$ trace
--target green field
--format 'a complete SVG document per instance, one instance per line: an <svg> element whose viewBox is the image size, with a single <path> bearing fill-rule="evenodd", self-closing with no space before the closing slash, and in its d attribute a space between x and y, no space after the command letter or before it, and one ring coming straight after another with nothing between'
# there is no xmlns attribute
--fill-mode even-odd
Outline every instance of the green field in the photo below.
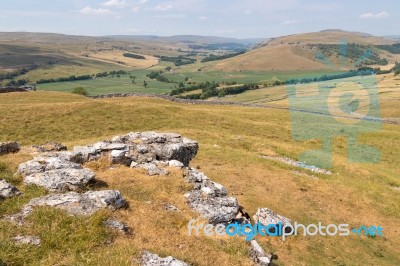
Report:
<svg viewBox="0 0 400 266"><path fill-rule="evenodd" d="M146 70L137 71L131 72L127 75L123 75L119 78L115 77L111 78L97 78L89 80L66 82L60 82L40 84L38 86L38 90L50 91L71 92L72 89L78 87L82 87L86 89L90 95L96 95L112 93L126 92L130 92L153 93L158 94L169 93L178 84L172 83L165 83L150 79L145 75L151 72L151 71ZM131 74L137 77L134 85L129 77ZM144 80L149 84L145 89L144 85Z"/></svg>

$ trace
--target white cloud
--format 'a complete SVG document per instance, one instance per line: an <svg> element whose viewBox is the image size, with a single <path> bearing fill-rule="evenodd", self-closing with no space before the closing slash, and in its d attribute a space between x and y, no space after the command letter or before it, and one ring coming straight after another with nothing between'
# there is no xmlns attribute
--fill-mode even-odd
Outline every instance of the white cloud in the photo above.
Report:
<svg viewBox="0 0 400 266"><path fill-rule="evenodd" d="M165 11L169 10L173 8L173 5L171 4L161 4L157 5L155 8L154 6L154 10L159 11Z"/></svg>
<svg viewBox="0 0 400 266"><path fill-rule="evenodd" d="M140 4L144 4L148 2L148 0L140 0L139 2Z"/></svg>
<svg viewBox="0 0 400 266"><path fill-rule="evenodd" d="M202 20L208 20L209 18L205 16L200 16L198 17L197 18L197 19Z"/></svg>
<svg viewBox="0 0 400 266"><path fill-rule="evenodd" d="M126 6L127 4L125 0L110 0L106 2L101 5L108 7L113 7L122 8Z"/></svg>
<svg viewBox="0 0 400 266"><path fill-rule="evenodd" d="M289 20L285 21L282 23L284 25L288 25L297 24L301 21L295 20Z"/></svg>
<svg viewBox="0 0 400 266"><path fill-rule="evenodd" d="M136 7L132 8L132 12L136 13L140 11L140 7L138 6L134 6Z"/></svg>
<svg viewBox="0 0 400 266"><path fill-rule="evenodd" d="M88 15L109 15L114 13L111 10L107 9L100 8L96 9L97 8L92 8L89 6L86 7L79 11L80 13Z"/></svg>
<svg viewBox="0 0 400 266"><path fill-rule="evenodd" d="M250 9L248 9L243 12L245 13L243 14L248 15L252 13L252 10Z"/></svg>
<svg viewBox="0 0 400 266"><path fill-rule="evenodd" d="M373 13L371 12L360 15L360 18L363 19L377 19L389 17L389 13L385 11L384 11L377 13Z"/></svg>

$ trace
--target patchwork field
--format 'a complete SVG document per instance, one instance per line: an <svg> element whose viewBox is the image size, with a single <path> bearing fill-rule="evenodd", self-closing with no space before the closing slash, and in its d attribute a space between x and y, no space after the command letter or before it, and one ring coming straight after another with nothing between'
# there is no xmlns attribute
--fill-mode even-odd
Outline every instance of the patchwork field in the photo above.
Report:
<svg viewBox="0 0 400 266"><path fill-rule="evenodd" d="M18 164L32 157L27 148L31 145L54 141L62 142L71 148L75 145L89 144L133 131L145 131L176 132L199 142L200 151L191 165L198 168L215 181L223 184L252 216L259 207L267 207L299 223L348 223L352 226L379 225L384 228L384 237L351 236L347 237L291 237L284 242L274 237L256 237L264 249L278 255L277 265L366 265L400 265L399 244L400 205L399 178L400 133L398 126L384 124L382 130L375 133L362 135L359 141L376 147L381 151L382 159L379 164L352 164L347 162L347 139L339 136L333 140L334 165L332 169L333 175L314 174L307 170L262 158L259 155L281 156L297 159L302 151L320 147L319 139L297 142L292 139L289 113L284 110L219 106L185 105L158 99L126 98L94 100L66 93L37 91L39 92L0 94L0 140L20 141L24 147L20 153L0 157L0 176L20 187L24 195L0 202L0 216L17 212L21 206L32 198L45 194L40 188L24 186L19 178L12 177ZM53 209L39 208L29 218L31 226L21 227L0 220L0 264L13 265L88 265L109 264L130 265L144 248L164 256L170 255L194 265L251 265L247 244L243 238L228 238L188 237L187 222L199 216L187 207L183 194L189 189L178 170L167 177L148 177L139 171L123 167L110 167L106 160L86 165L95 171L106 187L119 190L129 203L129 208L112 213L102 212L90 218L75 218ZM102 221L110 216L115 216L133 229L133 236L118 235L102 227ZM14 234L37 234L42 240L41 247L16 246L10 239ZM181 211L173 214L162 209L165 202L176 205ZM394 100L391 106L393 113L384 115L399 117L399 106ZM283 88L275 87L277 95Z"/></svg>

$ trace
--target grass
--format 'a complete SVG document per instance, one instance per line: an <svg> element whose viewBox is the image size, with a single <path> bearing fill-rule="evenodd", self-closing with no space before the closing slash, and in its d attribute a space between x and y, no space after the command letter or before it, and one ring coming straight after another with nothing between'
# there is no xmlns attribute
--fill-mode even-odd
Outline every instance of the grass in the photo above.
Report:
<svg viewBox="0 0 400 266"><path fill-rule="evenodd" d="M302 151L320 147L319 140L296 142L291 137L289 113L285 111L242 107L184 105L158 99L126 98L93 100L75 95L50 92L0 94L0 137L1 141L16 140L26 146L58 140L70 147L94 142L132 131L155 130L165 132L177 132L200 142L200 151L191 166L198 166L212 179L223 184L239 201L252 216L259 207L267 207L300 223L321 222L326 223L347 223L354 227L362 225L381 225L384 229L385 238L347 237L293 237L284 242L274 238L257 238L266 251L274 251L279 257L278 265L364 265L365 260L376 265L395 265L400 264L398 228L400 221L400 193L392 187L400 184L398 173L398 158L400 154L400 134L398 126L385 124L380 132L361 135L359 142L373 145L382 151L382 161L378 164L351 164L347 162L346 138L338 137L333 140L334 163L332 176L317 175L317 179L297 175L294 170L310 174L307 170L298 169L281 163L260 158L259 154L285 156L296 159ZM68 264L114 264L129 265L145 248L164 256L171 255L195 265L251 265L245 241L237 238L225 238L187 237L187 222L198 215L190 210L184 201L183 193L188 189L179 172L173 172L169 177L148 177L140 171L122 167L111 170L97 166L90 165L96 172L99 180L106 182L109 188L120 190L129 203L129 209L99 214L93 218L72 218L54 210L37 210L30 219L34 222L32 227L24 229L2 222L0 258L7 264L33 264L50 265L55 263ZM115 216L133 228L135 234L130 237L116 236L99 226L99 222L110 215ZM22 232L32 233L43 237L43 247L16 247L8 240L13 234ZM17 183L25 194L23 200L9 199L0 203L2 212L11 213L30 198L44 193ZM31 155L23 151L19 154L7 155L0 158L13 172L19 163L29 159ZM171 214L164 211L162 206L166 201L180 208L180 213ZM398 106L393 106L393 115L398 111ZM48 231L55 233L54 237L48 236ZM70 246L76 240L76 247Z"/></svg>

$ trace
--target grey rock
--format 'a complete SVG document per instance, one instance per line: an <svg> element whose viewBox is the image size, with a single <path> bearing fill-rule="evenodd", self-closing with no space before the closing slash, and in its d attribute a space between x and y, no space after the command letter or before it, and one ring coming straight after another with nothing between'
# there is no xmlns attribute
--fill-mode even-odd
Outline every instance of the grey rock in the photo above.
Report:
<svg viewBox="0 0 400 266"><path fill-rule="evenodd" d="M139 164L136 162L132 161L130 165L130 168L134 168L138 166Z"/></svg>
<svg viewBox="0 0 400 266"><path fill-rule="evenodd" d="M148 175L152 176L157 175L167 175L170 173L167 170L160 168L156 165L152 163L145 163L137 166L139 168L143 169L147 171Z"/></svg>
<svg viewBox="0 0 400 266"><path fill-rule="evenodd" d="M239 212L239 207L237 199L229 196L226 190L222 185L212 181L204 174L194 169L189 169L186 178L187 181L193 184L193 190L186 194L185 196L190 207L204 217L208 219L210 223L214 224L223 223L230 223L236 218Z"/></svg>
<svg viewBox="0 0 400 266"><path fill-rule="evenodd" d="M69 169L82 169L81 165L70 161L63 158L58 157L54 153L53 156L39 156L27 162L20 164L18 168L18 174L23 176L34 175L32 174L42 173L46 171L53 170L68 168Z"/></svg>
<svg viewBox="0 0 400 266"><path fill-rule="evenodd" d="M198 147L198 143L189 139L181 137L179 134L173 133L140 132L132 132L127 135L114 137L112 141L119 141L128 144L130 151L130 155L134 161L141 163L147 162L147 159L164 161L177 160L181 162L186 166L187 166L197 153Z"/></svg>
<svg viewBox="0 0 400 266"><path fill-rule="evenodd" d="M208 219L210 223L215 224L224 223L222 224L229 223L234 219L239 211L239 207L237 199L232 197L204 197L200 191L194 190L184 195L187 199L189 206L203 217Z"/></svg>
<svg viewBox="0 0 400 266"><path fill-rule="evenodd" d="M20 146L19 143L15 142L0 142L0 155L12 153L15 153L19 151L20 150Z"/></svg>
<svg viewBox="0 0 400 266"><path fill-rule="evenodd" d="M169 166L172 167L178 168L182 169L184 166L184 164L179 161L175 160L170 160L168 163Z"/></svg>
<svg viewBox="0 0 400 266"><path fill-rule="evenodd" d="M271 254L267 254L258 243L256 240L251 240L250 243L250 255L255 263L258 265L263 266L267 266L271 264L273 256Z"/></svg>
<svg viewBox="0 0 400 266"><path fill-rule="evenodd" d="M5 180L1 179L0 180L0 199L3 199L12 197L18 195L22 194L21 193L16 187L6 182Z"/></svg>
<svg viewBox="0 0 400 266"><path fill-rule="evenodd" d="M256 213L253 217L255 223L260 223L265 226L272 224L278 224L280 221L283 225L287 224L291 224L291 220L285 217L278 214L267 208L259 208Z"/></svg>
<svg viewBox="0 0 400 266"><path fill-rule="evenodd" d="M120 222L120 221L113 219L108 219L104 222L105 226L106 226L114 230L120 231L122 233L126 235L130 234L130 228L125 224Z"/></svg>
<svg viewBox="0 0 400 266"><path fill-rule="evenodd" d="M188 264L184 262L169 256L165 258L162 258L155 254L145 251L142 256L141 261L141 265L144 266L188 266Z"/></svg>
<svg viewBox="0 0 400 266"><path fill-rule="evenodd" d="M35 236L25 236L19 235L17 236L12 238L12 239L16 244L21 245L32 245L36 246L40 245L41 241L40 238L39 238Z"/></svg>
<svg viewBox="0 0 400 266"><path fill-rule="evenodd" d="M48 142L48 143L41 145L34 145L33 147L34 151L43 153L44 152L49 152L62 151L66 151L67 149L68 148L64 145L60 143L54 142Z"/></svg>
<svg viewBox="0 0 400 266"><path fill-rule="evenodd" d="M23 224L25 218L33 211L35 207L42 206L47 206L61 209L72 215L85 215L83 216L91 215L102 209L109 208L107 209L115 210L123 207L126 203L119 191L113 190L104 190L102 191L90 191L83 194L72 192L61 194L54 194L42 197L32 199L28 204L24 205L20 213L9 216L8 219L17 223Z"/></svg>
<svg viewBox="0 0 400 266"><path fill-rule="evenodd" d="M43 187L47 190L53 192L61 192L73 190L73 191L84 188L89 182L94 180L96 174L92 171L87 169L74 169L68 168L66 169L60 169L45 171L47 172L33 174L25 177L24 183L28 185L32 185L32 184Z"/></svg>

